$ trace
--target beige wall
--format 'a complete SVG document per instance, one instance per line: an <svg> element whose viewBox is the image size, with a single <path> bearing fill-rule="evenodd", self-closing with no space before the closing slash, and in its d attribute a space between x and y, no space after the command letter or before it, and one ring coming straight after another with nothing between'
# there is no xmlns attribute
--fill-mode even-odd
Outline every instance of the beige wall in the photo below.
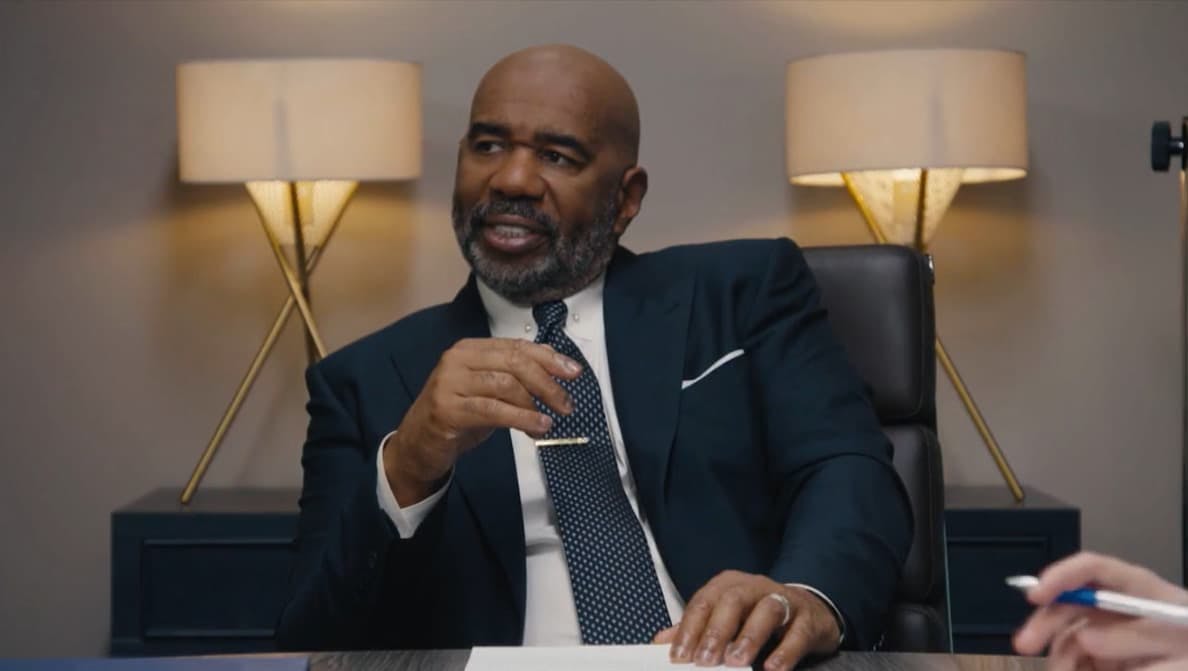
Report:
<svg viewBox="0 0 1188 671"><path fill-rule="evenodd" d="M627 241L637 249L732 237L790 235L805 243L863 242L863 225L841 191L801 191L786 185L782 151L783 63L818 52L906 46L988 46L1028 53L1032 171L1024 182L968 188L959 194L936 243L942 333L1024 480L1083 507L1086 545L1130 556L1178 579L1180 474L1177 195L1175 179L1148 171L1145 146L1150 121L1188 113L1185 65L1188 3L959 2L785 3L215 2L0 2L0 423L0 655L95 654L104 649L108 628L109 512L151 488L182 483L284 292L247 199L241 189L176 185L172 67L198 57L375 56L424 62L426 174L414 187L367 186L354 203L316 278L315 297L327 342L337 347L418 307L450 297L465 275L447 221L455 142L463 129L469 93L483 69L508 50L535 43L568 40L604 55L634 83L644 112L643 161L651 170L653 190ZM209 476L209 484L293 485L299 482L298 451L304 428L300 339L288 331ZM995 483L996 474L949 388L941 385L942 431L950 483Z"/></svg>

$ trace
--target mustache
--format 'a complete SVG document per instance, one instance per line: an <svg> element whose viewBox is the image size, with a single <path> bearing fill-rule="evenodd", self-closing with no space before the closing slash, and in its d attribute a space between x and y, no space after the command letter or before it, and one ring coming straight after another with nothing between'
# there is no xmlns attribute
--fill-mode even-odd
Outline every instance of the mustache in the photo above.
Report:
<svg viewBox="0 0 1188 671"><path fill-rule="evenodd" d="M489 216L508 215L520 217L531 220L541 228L545 234L551 237L556 237L559 230L559 225L557 221L547 214L538 210L530 201L521 199L502 199L502 198L476 204L471 211L469 219L471 230L475 230L484 224L484 220Z"/></svg>

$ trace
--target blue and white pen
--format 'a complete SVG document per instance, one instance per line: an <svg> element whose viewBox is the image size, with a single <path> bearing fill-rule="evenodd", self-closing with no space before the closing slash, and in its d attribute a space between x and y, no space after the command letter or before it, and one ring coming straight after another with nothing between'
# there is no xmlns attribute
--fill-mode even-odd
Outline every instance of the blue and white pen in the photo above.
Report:
<svg viewBox="0 0 1188 671"><path fill-rule="evenodd" d="M1056 598L1055 602L1089 607L1139 617L1143 617L1184 626L1188 626L1188 607L1166 602L1135 597L1105 590L1082 588L1063 592ZM1032 576L1012 576L1005 579L1007 584L1025 593L1039 584L1038 579Z"/></svg>

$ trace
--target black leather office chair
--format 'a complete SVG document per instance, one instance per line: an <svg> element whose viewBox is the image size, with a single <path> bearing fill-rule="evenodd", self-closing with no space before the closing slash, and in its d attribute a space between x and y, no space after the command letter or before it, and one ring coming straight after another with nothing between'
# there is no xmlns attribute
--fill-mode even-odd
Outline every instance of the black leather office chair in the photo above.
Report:
<svg viewBox="0 0 1188 671"><path fill-rule="evenodd" d="M943 503L943 476L940 451L936 435L933 279L929 259L909 248L892 245L804 248L804 253L819 286L832 326L856 368L868 385L878 417L895 449L894 464L906 487L913 508L915 532L898 594L880 649L899 651L950 651Z"/></svg>

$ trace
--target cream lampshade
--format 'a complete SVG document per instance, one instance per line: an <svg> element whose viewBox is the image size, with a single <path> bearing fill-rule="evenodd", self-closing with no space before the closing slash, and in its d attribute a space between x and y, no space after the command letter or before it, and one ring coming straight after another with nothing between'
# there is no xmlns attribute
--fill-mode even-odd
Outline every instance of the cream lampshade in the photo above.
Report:
<svg viewBox="0 0 1188 671"><path fill-rule="evenodd" d="M790 62L787 68L786 107L787 173L794 184L813 186L840 186L849 181L890 242L925 248L960 184L1022 178L1027 170L1027 145L1025 59L1021 53L995 50L923 49L833 54Z"/></svg>
<svg viewBox="0 0 1188 671"><path fill-rule="evenodd" d="M357 59L207 60L182 64L177 69L177 119L180 180L193 183L243 183L248 190L290 294L273 323L180 497L183 504L189 503L226 432L294 308L301 314L311 364L326 354L310 305L309 274L313 271L359 181L400 180L418 177L421 170L421 74L419 65L403 62ZM289 261L285 246L292 247L293 263Z"/></svg>
<svg viewBox="0 0 1188 671"><path fill-rule="evenodd" d="M204 61L181 64L177 71L179 174L184 183L245 183L274 233L287 244L295 241L285 183L296 183L306 244L320 245L358 181L411 179L421 172L421 113L420 66L411 63L373 60L325 60L320 59Z"/></svg>
<svg viewBox="0 0 1188 671"><path fill-rule="evenodd" d="M1018 52L977 49L915 49L823 55L790 62L786 76L786 167L791 183L806 186L846 186L876 241L908 245L925 252L960 184L1019 179L1027 173L1027 144L1025 58ZM935 344L937 357L1014 497L1021 502L1025 494L938 334Z"/></svg>

